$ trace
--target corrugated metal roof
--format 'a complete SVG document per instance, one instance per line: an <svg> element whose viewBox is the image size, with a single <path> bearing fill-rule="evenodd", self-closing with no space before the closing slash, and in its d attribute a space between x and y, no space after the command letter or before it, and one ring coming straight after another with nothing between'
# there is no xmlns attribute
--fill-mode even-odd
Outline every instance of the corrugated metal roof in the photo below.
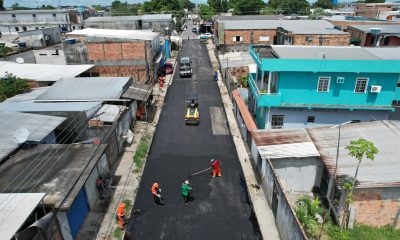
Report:
<svg viewBox="0 0 400 240"><path fill-rule="evenodd" d="M0 76L4 76L8 73L16 76L23 79L39 81L57 81L61 79L67 78L71 78L75 77L88 70L95 66L93 65L63 65L41 64L27 64L29 63L19 64L17 63L0 61Z"/></svg>
<svg viewBox="0 0 400 240"><path fill-rule="evenodd" d="M345 125L341 127L341 132L338 167L337 172L339 181L345 178L354 176L358 161L348 156L348 151L344 148L353 140L357 140L361 138L372 141L379 151L374 161L363 159L359 169L357 180L357 187L362 188L387 187L400 186L400 164L399 157L400 135L400 122L394 121L378 121L374 122L369 122ZM335 169L338 134L338 128L332 129L328 127L306 129L320 153L321 157L328 169L332 176Z"/></svg>
<svg viewBox="0 0 400 240"><path fill-rule="evenodd" d="M133 79L129 77L94 77L92 78L76 78L64 79L57 82L53 85L45 92L36 98L35 102L52 101L94 101L115 100L119 99L125 90L127 89L129 84Z"/></svg>
<svg viewBox="0 0 400 240"><path fill-rule="evenodd" d="M153 86L149 85L141 84L134 82L133 82L125 92L122 96L124 98L132 99L134 100L147 101L151 95Z"/></svg>
<svg viewBox="0 0 400 240"><path fill-rule="evenodd" d="M22 113L12 112L0 112L0 160L4 158L18 147L18 144L15 140L15 134L17 130L21 128L25 128L29 131L29 135L28 140L31 141L39 142L43 140L50 133L67 118L62 117L58 117L35 114Z"/></svg>
<svg viewBox="0 0 400 240"><path fill-rule="evenodd" d="M377 60L382 59L377 56L361 47L349 47L327 46L303 46L274 45L272 48L274 52L279 58L284 59L322 59L321 54L326 54L324 59L329 60ZM400 48L391 48L396 52L400 53Z"/></svg>
<svg viewBox="0 0 400 240"><path fill-rule="evenodd" d="M86 29L76 30L66 34L69 37L76 35L80 35L89 37L94 38L98 37L109 38L139 40L152 40L156 38L161 34L154 32L153 32L146 30L124 30L106 29L84 28Z"/></svg>
<svg viewBox="0 0 400 240"><path fill-rule="evenodd" d="M400 60L400 48L386 47L372 47L370 48L363 48L367 51L373 54L381 59L386 60Z"/></svg>
<svg viewBox="0 0 400 240"><path fill-rule="evenodd" d="M212 18L213 20L224 21L247 20L276 20L283 19L286 17L282 15L235 15L233 16L213 16Z"/></svg>
<svg viewBox="0 0 400 240"><path fill-rule="evenodd" d="M15 10L5 11L1 11L0 14L10 14L27 13L31 14L38 13L66 13L70 10L64 9L31 9L33 10L28 9L26 10Z"/></svg>
<svg viewBox="0 0 400 240"><path fill-rule="evenodd" d="M320 155L314 144L311 142L304 142L302 143L298 143L284 144L264 146L258 147L259 152L261 157L265 159L273 159L292 158L315 157L321 156Z"/></svg>
<svg viewBox="0 0 400 240"><path fill-rule="evenodd" d="M141 20L141 16L107 16L105 17L90 17L83 22L88 23L105 22L125 21L136 21Z"/></svg>
<svg viewBox="0 0 400 240"><path fill-rule="evenodd" d="M319 152L313 143L306 130L302 129L303 130L271 131L263 131L253 132L252 135L260 154L262 158L274 159L287 158L294 158L311 157L320 156Z"/></svg>
<svg viewBox="0 0 400 240"><path fill-rule="evenodd" d="M143 20L149 21L154 20L172 20L172 14L148 14L144 15L140 18Z"/></svg>
<svg viewBox="0 0 400 240"><path fill-rule="evenodd" d="M96 114L97 117L93 118L93 119L102 121L103 122L112 123L118 121L118 120L122 114L127 108L124 106L118 105L114 105L106 104L102 106L102 107Z"/></svg>
<svg viewBox="0 0 400 240"><path fill-rule="evenodd" d="M93 108L99 107L103 102L76 102L54 103L44 103L22 102L13 103L0 103L0 111L7 112L53 112L57 111L66 112L74 112L87 111Z"/></svg>
<svg viewBox="0 0 400 240"><path fill-rule="evenodd" d="M296 34L341 34L348 35L349 33L344 32L334 29L334 25L329 22L325 20L238 20L236 21L223 21L225 30L239 30L262 29L276 29L277 27L281 27Z"/></svg>
<svg viewBox="0 0 400 240"><path fill-rule="evenodd" d="M19 94L14 96L10 98L7 98L3 103L22 102L33 102L33 100L46 91L50 87L43 87L39 88L31 89L30 92Z"/></svg>
<svg viewBox="0 0 400 240"><path fill-rule="evenodd" d="M45 196L45 193L0 193L0 236L4 239L12 239L28 218L33 211L39 204Z"/></svg>
<svg viewBox="0 0 400 240"><path fill-rule="evenodd" d="M400 25L385 25L381 24L383 25L350 25L351 28L353 28L357 29L366 33L369 33L371 30L371 28L380 28L381 30L380 34L391 34L389 33L396 34L400 34Z"/></svg>

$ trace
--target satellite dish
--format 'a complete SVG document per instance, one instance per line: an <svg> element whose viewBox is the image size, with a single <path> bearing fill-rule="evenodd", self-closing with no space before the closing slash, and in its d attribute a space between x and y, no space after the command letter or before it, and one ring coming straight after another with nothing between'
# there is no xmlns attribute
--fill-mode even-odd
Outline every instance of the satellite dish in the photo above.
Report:
<svg viewBox="0 0 400 240"><path fill-rule="evenodd" d="M24 62L24 59L20 57L16 58L16 63L21 64L25 63Z"/></svg>
<svg viewBox="0 0 400 240"><path fill-rule="evenodd" d="M327 54L323 52L322 52L318 55L320 55L321 59L325 59L327 56Z"/></svg>
<svg viewBox="0 0 400 240"><path fill-rule="evenodd" d="M30 134L28 129L26 128L20 128L16 130L14 134L14 139L16 143L21 144L26 142L27 141Z"/></svg>

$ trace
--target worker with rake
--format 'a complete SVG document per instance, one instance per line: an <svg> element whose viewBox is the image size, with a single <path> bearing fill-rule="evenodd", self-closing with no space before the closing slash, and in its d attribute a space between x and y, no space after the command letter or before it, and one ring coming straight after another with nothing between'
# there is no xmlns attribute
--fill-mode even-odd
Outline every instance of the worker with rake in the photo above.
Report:
<svg viewBox="0 0 400 240"><path fill-rule="evenodd" d="M217 177L215 176L221 177L221 164L222 164L220 160L212 159L210 160L211 166L212 170L213 169L212 173L212 177Z"/></svg>

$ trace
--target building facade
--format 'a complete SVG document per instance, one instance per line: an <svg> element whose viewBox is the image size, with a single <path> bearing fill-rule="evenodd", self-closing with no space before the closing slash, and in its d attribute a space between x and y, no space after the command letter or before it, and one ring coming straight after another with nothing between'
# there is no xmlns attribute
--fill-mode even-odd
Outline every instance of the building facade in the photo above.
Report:
<svg viewBox="0 0 400 240"><path fill-rule="evenodd" d="M23 44L27 47L36 48L41 48L61 43L62 39L61 33L59 27L53 27L51 28L44 28L36 30L32 30L24 32L20 32L18 33L19 37L19 44Z"/></svg>
<svg viewBox="0 0 400 240"><path fill-rule="evenodd" d="M158 72L158 68L157 61L160 55L160 34L146 31L98 29L91 29L90 28L72 32L67 34L71 41L67 41L61 44L68 64L73 64L92 63L96 65L94 71L98 76L105 77L134 77L138 82L145 83L153 82L157 78Z"/></svg>
<svg viewBox="0 0 400 240"><path fill-rule="evenodd" d="M365 46L400 46L400 25L353 25L348 27L347 31L351 34L352 40L356 45Z"/></svg>
<svg viewBox="0 0 400 240"><path fill-rule="evenodd" d="M374 48L370 49L357 47L330 47L308 46L258 46L251 48L250 53L257 64L257 73L249 75L249 83L251 90L249 94L249 108L256 116L258 128L263 129L280 129L313 127L337 124L348 121L362 122L376 120L387 120L391 111L395 111L391 103L397 99L397 87L400 71L400 48Z"/></svg>
<svg viewBox="0 0 400 240"><path fill-rule="evenodd" d="M82 19L79 12L73 10L55 9L50 10L25 10L3 11L0 12L0 31L3 35L12 34L17 34L21 32L46 28L59 27L61 32L66 32L81 28L82 23Z"/></svg>

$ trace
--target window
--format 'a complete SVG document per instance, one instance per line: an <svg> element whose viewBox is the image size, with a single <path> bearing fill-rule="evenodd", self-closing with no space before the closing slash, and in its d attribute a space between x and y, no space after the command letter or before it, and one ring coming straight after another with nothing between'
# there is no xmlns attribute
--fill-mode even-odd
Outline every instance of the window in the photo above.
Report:
<svg viewBox="0 0 400 240"><path fill-rule="evenodd" d="M270 40L269 36L260 36L260 41L269 42Z"/></svg>
<svg viewBox="0 0 400 240"><path fill-rule="evenodd" d="M15 31L19 32L19 27L15 27Z"/></svg>
<svg viewBox="0 0 400 240"><path fill-rule="evenodd" d="M354 92L357 93L365 93L368 85L368 78L357 78Z"/></svg>
<svg viewBox="0 0 400 240"><path fill-rule="evenodd" d="M56 13L51 14L54 16L52 17L56 17Z"/></svg>
<svg viewBox="0 0 400 240"><path fill-rule="evenodd" d="M315 116L308 116L307 121L307 123L315 123Z"/></svg>
<svg viewBox="0 0 400 240"><path fill-rule="evenodd" d="M15 18L17 16L14 14L12 14L12 17Z"/></svg>
<svg viewBox="0 0 400 240"><path fill-rule="evenodd" d="M27 31L27 27L23 26L22 29L23 31Z"/></svg>
<svg viewBox="0 0 400 240"><path fill-rule="evenodd" d="M36 30L40 29L38 28L40 27L35 27Z"/></svg>
<svg viewBox="0 0 400 240"><path fill-rule="evenodd" d="M358 120L353 120L350 122L355 123L360 123L362 121Z"/></svg>
<svg viewBox="0 0 400 240"><path fill-rule="evenodd" d="M32 14L33 18L36 18L36 14Z"/></svg>
<svg viewBox="0 0 400 240"><path fill-rule="evenodd" d="M331 77L320 77L318 81L317 93L318 92L329 92L330 78Z"/></svg>
<svg viewBox="0 0 400 240"><path fill-rule="evenodd" d="M243 37L239 36L234 36L233 38L233 42L239 42L243 41Z"/></svg>
<svg viewBox="0 0 400 240"><path fill-rule="evenodd" d="M313 41L313 37L311 36L306 36L305 38L306 42L310 43L311 42Z"/></svg>
<svg viewBox="0 0 400 240"><path fill-rule="evenodd" d="M272 129L281 129L283 126L283 121L284 115L272 115L271 126Z"/></svg>

